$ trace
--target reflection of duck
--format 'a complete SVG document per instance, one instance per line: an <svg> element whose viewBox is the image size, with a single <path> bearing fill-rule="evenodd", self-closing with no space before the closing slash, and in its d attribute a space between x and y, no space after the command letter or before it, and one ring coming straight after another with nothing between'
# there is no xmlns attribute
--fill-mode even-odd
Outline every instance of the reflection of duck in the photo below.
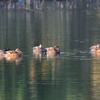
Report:
<svg viewBox="0 0 100 100"><path fill-rule="evenodd" d="M57 55L57 58L60 53L59 46L55 46L53 47L45 48L45 51L47 55L47 57L56 57Z"/></svg>
<svg viewBox="0 0 100 100"><path fill-rule="evenodd" d="M44 51L44 49L42 44L41 44L38 46L33 47L33 53L45 52Z"/></svg>
<svg viewBox="0 0 100 100"><path fill-rule="evenodd" d="M37 58L43 57L44 52L36 52L34 53L33 51L33 55L36 59Z"/></svg>
<svg viewBox="0 0 100 100"><path fill-rule="evenodd" d="M22 55L22 53L20 49L18 48L14 51L15 50L5 51L5 57L9 57L13 59L14 59Z"/></svg>
<svg viewBox="0 0 100 100"><path fill-rule="evenodd" d="M21 62L22 58L21 56L18 57L16 56L12 57L5 57L5 60L11 62L15 62L17 63Z"/></svg>

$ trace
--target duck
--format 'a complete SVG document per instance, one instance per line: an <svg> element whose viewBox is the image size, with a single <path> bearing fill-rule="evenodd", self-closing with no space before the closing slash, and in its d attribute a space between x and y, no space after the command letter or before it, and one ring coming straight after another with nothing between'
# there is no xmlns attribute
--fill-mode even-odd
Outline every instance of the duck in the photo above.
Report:
<svg viewBox="0 0 100 100"><path fill-rule="evenodd" d="M97 45L94 45L89 48L91 51L92 52L97 52L97 48L98 50L100 48L100 44L95 44Z"/></svg>
<svg viewBox="0 0 100 100"><path fill-rule="evenodd" d="M45 53L47 56L48 57L55 57L60 54L60 51L59 46L55 45L57 46L45 48Z"/></svg>
<svg viewBox="0 0 100 100"><path fill-rule="evenodd" d="M5 51L5 55L4 53L5 57L8 57L14 59L20 56L22 56L22 51L18 48L15 50Z"/></svg>
<svg viewBox="0 0 100 100"><path fill-rule="evenodd" d="M31 49L33 49L33 53L39 53L44 52L44 49L42 44L38 45L40 46L36 46Z"/></svg>

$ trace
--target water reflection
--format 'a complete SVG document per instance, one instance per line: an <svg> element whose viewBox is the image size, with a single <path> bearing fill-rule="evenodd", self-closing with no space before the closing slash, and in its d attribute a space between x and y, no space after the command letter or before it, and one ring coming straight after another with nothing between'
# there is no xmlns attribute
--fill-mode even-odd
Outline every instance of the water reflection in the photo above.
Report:
<svg viewBox="0 0 100 100"><path fill-rule="evenodd" d="M34 87L35 84L36 88L32 90L31 89L28 91L33 91L37 89L36 94L35 92L35 97L41 98L45 100L47 99L58 100L64 100L65 98L70 99L77 98L75 99L84 98L84 95L87 95L88 92L90 92L92 91L89 91L90 87L87 87L88 82L86 82L86 78L85 79L81 77L86 77L87 77L88 71L86 73L85 71L87 62L88 61L84 61L84 60L79 62L79 60L72 60L72 62L70 62L69 58L67 59L60 59L62 58L56 59L52 58L48 60L43 59L42 62L39 62L39 60L36 60L32 61L31 67L30 70L34 75L34 81L32 75L29 76L32 77L30 81L31 84L30 85ZM88 96L84 99L88 100ZM37 85L34 83L35 81L37 84ZM85 73L85 75L84 76L84 71ZM86 93L86 94L83 93L87 92ZM87 88L84 87L86 86ZM84 64L85 62L86 64ZM85 70L84 68L85 66Z"/></svg>
<svg viewBox="0 0 100 100"><path fill-rule="evenodd" d="M29 80L30 78L30 87L29 91L31 91L33 95L32 98L34 98L38 97L39 99L41 98L46 100L48 98L49 100L49 96L51 99L52 94L51 93L53 90L52 91L52 86L55 82L54 83L55 78L53 77L55 77L54 72L55 74L55 67L59 65L59 59L58 61L54 59L48 60L47 62L46 58L42 58L42 62L38 61L40 60L33 59L31 62L30 70L29 70L30 72L29 73L31 74ZM35 91L35 95L34 93ZM46 95L46 99L45 97ZM50 95L49 94L50 92Z"/></svg>
<svg viewBox="0 0 100 100"><path fill-rule="evenodd" d="M44 54L45 56L45 52L37 52L33 53L33 58L42 58L43 56Z"/></svg>
<svg viewBox="0 0 100 100"><path fill-rule="evenodd" d="M22 61L22 57L13 58L7 57L5 58L6 62L16 62L16 64L17 64Z"/></svg>
<svg viewBox="0 0 100 100"><path fill-rule="evenodd" d="M99 79L100 71L100 67L99 69L100 63L99 64L100 57L100 53L92 52L91 53L92 57L91 66L91 74L90 72L91 76L91 80L90 78L91 83L92 97L96 100L98 100L99 96L100 97L98 93L99 93L100 89L99 85L100 85Z"/></svg>
<svg viewBox="0 0 100 100"><path fill-rule="evenodd" d="M91 54L93 58L98 59L100 58L100 53L89 52L91 53L89 54Z"/></svg>
<svg viewBox="0 0 100 100"><path fill-rule="evenodd" d="M56 54L48 54L46 55L47 59L51 58L55 58L55 59L59 57L61 55L59 54L54 55Z"/></svg>
<svg viewBox="0 0 100 100"><path fill-rule="evenodd" d="M14 57L16 58L6 57L2 56L2 58L0 55L0 60L8 62L14 62L18 65L22 60L22 57Z"/></svg>
<svg viewBox="0 0 100 100"><path fill-rule="evenodd" d="M91 80L92 88L91 88L93 92L93 98L97 100L98 100L98 98L100 97L99 94L100 88L99 84L100 86L99 78L100 74L100 70L99 65L100 67L99 59L100 61L100 54L98 58L97 56L98 59L93 59L91 65L92 66L91 71Z"/></svg>

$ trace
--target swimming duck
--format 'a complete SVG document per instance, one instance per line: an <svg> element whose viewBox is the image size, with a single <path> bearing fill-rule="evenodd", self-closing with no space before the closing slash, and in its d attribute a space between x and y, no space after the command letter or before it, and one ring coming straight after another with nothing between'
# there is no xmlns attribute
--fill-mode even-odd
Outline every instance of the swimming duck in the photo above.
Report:
<svg viewBox="0 0 100 100"><path fill-rule="evenodd" d="M100 44L97 44L90 47L91 52L95 52L96 50L100 48Z"/></svg>
<svg viewBox="0 0 100 100"><path fill-rule="evenodd" d="M22 53L20 49L18 48L15 50L5 51L5 57L12 57L10 58L14 59L22 55Z"/></svg>
<svg viewBox="0 0 100 100"><path fill-rule="evenodd" d="M45 52L44 51L44 49L42 44L41 44L38 46L33 47L33 53Z"/></svg>
<svg viewBox="0 0 100 100"><path fill-rule="evenodd" d="M48 57L57 57L55 56L60 54L59 46L55 46L53 47L45 48L45 53L46 53Z"/></svg>

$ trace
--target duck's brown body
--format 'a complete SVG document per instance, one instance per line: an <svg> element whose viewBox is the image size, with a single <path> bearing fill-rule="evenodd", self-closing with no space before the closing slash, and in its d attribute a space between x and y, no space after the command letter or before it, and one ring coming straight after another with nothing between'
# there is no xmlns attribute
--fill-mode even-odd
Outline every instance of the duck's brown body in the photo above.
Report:
<svg viewBox="0 0 100 100"><path fill-rule="evenodd" d="M14 50L6 51L5 53L5 57L10 57L14 58L18 57L22 55L22 53L18 47L14 52Z"/></svg>
<svg viewBox="0 0 100 100"><path fill-rule="evenodd" d="M42 44L41 44L38 46L33 47L33 53L39 53L44 52L44 49Z"/></svg>
<svg viewBox="0 0 100 100"><path fill-rule="evenodd" d="M12 50L8 51L9 49L5 47L3 50L0 50L0 60L5 59L7 61L14 62L12 61L19 62L20 62L22 58L22 53L20 49L18 47L16 50Z"/></svg>
<svg viewBox="0 0 100 100"><path fill-rule="evenodd" d="M95 51L95 53L100 53L100 48L97 48Z"/></svg>
<svg viewBox="0 0 100 100"><path fill-rule="evenodd" d="M48 57L57 57L55 56L60 54L59 46L55 46L53 47L45 48L46 53Z"/></svg>

